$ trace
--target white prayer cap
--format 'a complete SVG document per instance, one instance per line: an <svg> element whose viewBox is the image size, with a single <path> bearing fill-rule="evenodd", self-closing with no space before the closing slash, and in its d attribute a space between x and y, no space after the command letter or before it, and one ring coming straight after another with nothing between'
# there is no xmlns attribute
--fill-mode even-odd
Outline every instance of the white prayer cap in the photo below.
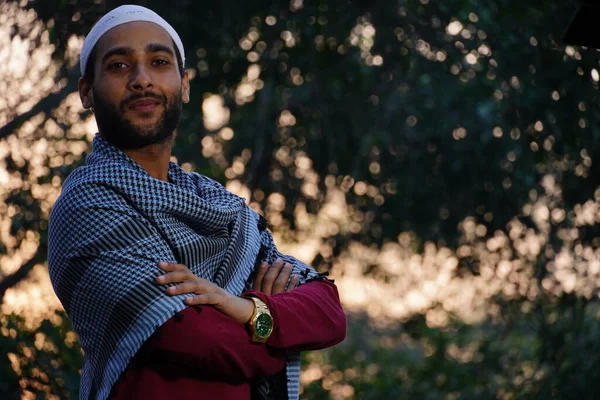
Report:
<svg viewBox="0 0 600 400"><path fill-rule="evenodd" d="M111 29L119 25L130 22L143 21L151 22L161 26L170 35L178 49L184 64L185 64L185 55L183 45L179 36L172 26L161 17L153 11L144 7L135 5L124 5L114 9L102 17L94 26L85 39L80 56L80 70L83 77L89 58L96 44L105 33Z"/></svg>

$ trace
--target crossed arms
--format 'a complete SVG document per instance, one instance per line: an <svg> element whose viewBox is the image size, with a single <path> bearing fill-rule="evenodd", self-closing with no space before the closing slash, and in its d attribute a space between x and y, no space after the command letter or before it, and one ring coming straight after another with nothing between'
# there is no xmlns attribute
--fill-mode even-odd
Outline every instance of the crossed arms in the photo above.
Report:
<svg viewBox="0 0 600 400"><path fill-rule="evenodd" d="M346 333L346 318L340 304L337 289L334 284L326 280L309 282L294 289L294 277L286 291L285 286L291 268L276 261L272 267L262 264L257 273L253 289L243 294L259 297L267 304L275 322L274 330L266 344L252 343L242 317L236 321L236 316L244 314L238 310L244 307L237 301L249 301L225 293L207 281L195 277L183 265L171 264L164 268L168 273L159 281L165 283L184 282L169 289L168 294L196 293L196 296L185 300L190 307L181 312L179 317L170 319L147 342L143 350L164 361L197 369L207 378L223 378L244 379L275 374L285 366L285 350L303 351L316 350L332 346L342 341ZM211 306L198 308L199 304Z"/></svg>

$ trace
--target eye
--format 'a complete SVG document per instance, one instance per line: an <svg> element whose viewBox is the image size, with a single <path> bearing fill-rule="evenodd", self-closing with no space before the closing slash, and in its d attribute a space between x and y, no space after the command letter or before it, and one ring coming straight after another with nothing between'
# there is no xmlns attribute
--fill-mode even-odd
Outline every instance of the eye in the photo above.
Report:
<svg viewBox="0 0 600 400"><path fill-rule="evenodd" d="M113 62L108 65L108 69L110 70L114 70L126 68L127 66L125 63L116 61L118 62Z"/></svg>
<svg viewBox="0 0 600 400"><path fill-rule="evenodd" d="M170 62L164 59L157 59L153 61L154 66L155 65L162 66L166 66L170 64Z"/></svg>

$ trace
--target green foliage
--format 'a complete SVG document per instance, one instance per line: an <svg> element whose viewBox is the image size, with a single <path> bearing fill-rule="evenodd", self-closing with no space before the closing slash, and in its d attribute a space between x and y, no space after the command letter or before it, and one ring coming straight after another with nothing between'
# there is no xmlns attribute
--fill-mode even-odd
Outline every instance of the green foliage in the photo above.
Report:
<svg viewBox="0 0 600 400"><path fill-rule="evenodd" d="M155 1L136 1L155 10L174 25L186 46L187 66L192 74L192 101L185 107L174 153L179 162L222 181L238 179L250 188L252 202L269 212L268 195L281 192L286 201L278 228L294 239L296 205L303 203L311 215L319 212L331 187L343 190L352 223L324 239L331 251L316 255L314 266L329 269L351 241L380 249L383 244L397 242L400 233L412 232L414 253L422 255L427 241L453 249L458 260L457 277L479 277L487 267L496 275L499 260L519 261L515 276L488 299L490 309L482 321L469 325L452 313L445 327L432 326L425 310L404 321L387 323L353 313L347 341L334 349L306 355L305 369L320 368L303 391L306 398L417 399L594 399L599 389L598 273L591 268L600 249L596 212L583 216L584 203L597 207L600 200L598 79L599 52L563 45L559 40L575 8L573 3L556 0L542 2L442 0L354 1L179 1L176 5ZM6 356L0 362L0 398L16 398L22 389L76 398L81 355L75 341L64 341L70 331L66 317L46 322L36 331L29 330L18 316L7 316L0 322L0 354L15 354L21 368L17 374ZM82 0L53 2L32 1L28 3L49 33L61 79L74 91L78 69L65 63L69 37L86 33L99 15L123 2ZM11 191L3 200L15 210L10 233L19 244L34 230L44 247L47 222L42 201L29 184ZM65 138L73 145L84 142L55 101L40 105L31 134L18 136L25 148L44 138L51 147ZM3 162L8 173L30 183L45 184L60 182L82 161L80 152L62 150L65 161L56 166L48 156L45 176L35 176L31 160L7 156ZM228 135L218 126L208 129L201 109L208 94L219 94L231 115L225 126L234 132ZM498 235L510 238L500 251L491 250L490 240ZM521 250L532 236L539 239L537 251ZM366 266L367 273L389 279L377 266ZM479 234L464 232L465 220L473 223ZM575 286L567 285L564 270L577 277ZM0 243L0 251L9 253L19 246ZM35 345L39 333L44 333L48 347ZM570 262L557 262L560 252L573 256ZM58 126L58 136L47 135L48 126ZM15 29L11 34L28 36L30 31ZM299 161L308 158L308 173ZM236 161L243 163L242 170L232 168Z"/></svg>
<svg viewBox="0 0 600 400"><path fill-rule="evenodd" d="M23 317L14 314L1 317L0 322L0 368L2 378L0 382L0 397L4 399L21 399L22 392L36 393L40 396L44 393L52 393L62 399L78 399L80 369L82 364L83 356L68 318L63 312L57 312L51 320L44 320L36 330L29 327Z"/></svg>
<svg viewBox="0 0 600 400"><path fill-rule="evenodd" d="M344 343L326 351L304 354L304 367L310 371L312 365L325 365L321 375L316 375L304 389L303 398L312 399L347 398L370 399L572 399L595 399L600 388L598 381L598 321L600 316L596 305L585 312L575 328L572 313L552 306L551 321L545 321L539 312L522 313L505 310L501 319L474 325L466 325L456 321L446 328L429 328L422 316L415 316L408 321L383 327L375 325L368 317L356 315L350 319L350 335ZM352 394L343 397L340 393Z"/></svg>

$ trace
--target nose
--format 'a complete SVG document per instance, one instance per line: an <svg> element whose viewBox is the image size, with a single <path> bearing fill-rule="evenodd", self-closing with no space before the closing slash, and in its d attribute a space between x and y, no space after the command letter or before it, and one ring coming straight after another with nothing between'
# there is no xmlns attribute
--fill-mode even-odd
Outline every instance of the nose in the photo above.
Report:
<svg viewBox="0 0 600 400"><path fill-rule="evenodd" d="M146 67L142 64L137 64L134 68L131 78L128 85L128 88L133 91L143 91L153 86L152 79Z"/></svg>

